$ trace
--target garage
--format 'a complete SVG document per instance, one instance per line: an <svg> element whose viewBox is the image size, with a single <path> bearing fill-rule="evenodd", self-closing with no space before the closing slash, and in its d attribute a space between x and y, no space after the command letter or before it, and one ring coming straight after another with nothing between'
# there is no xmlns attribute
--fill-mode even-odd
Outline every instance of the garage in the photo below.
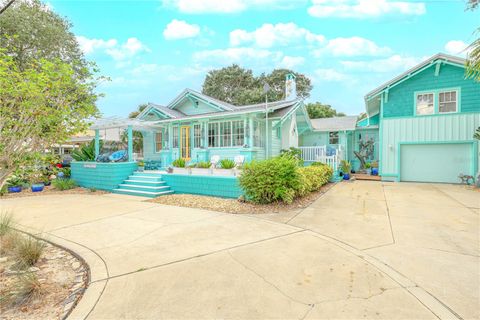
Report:
<svg viewBox="0 0 480 320"><path fill-rule="evenodd" d="M459 183L460 181L458 177L460 173L473 175L473 145L470 143L434 143L430 144L402 144L400 147L400 181L425 182Z"/></svg>

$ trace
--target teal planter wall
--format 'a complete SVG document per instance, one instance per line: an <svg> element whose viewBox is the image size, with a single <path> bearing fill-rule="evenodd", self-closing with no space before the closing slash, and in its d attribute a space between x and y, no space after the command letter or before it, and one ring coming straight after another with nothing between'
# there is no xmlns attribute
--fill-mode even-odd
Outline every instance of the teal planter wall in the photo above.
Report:
<svg viewBox="0 0 480 320"><path fill-rule="evenodd" d="M175 193L195 194L228 198L237 198L244 193L243 192L239 185L237 177L231 176L209 176L172 174L165 174L161 177Z"/></svg>
<svg viewBox="0 0 480 320"><path fill-rule="evenodd" d="M137 163L135 162L110 163L88 162L77 162L75 161L71 163L71 178L76 181L77 184L82 187L110 191L117 188L120 183L121 183L137 169Z"/></svg>
<svg viewBox="0 0 480 320"><path fill-rule="evenodd" d="M415 92L424 91L453 88L461 88L460 97L460 112L464 113L471 112L480 112L480 98L479 89L480 85L472 79L465 79L465 68L448 65L441 65L439 76L435 76L435 64L428 68L418 74L389 90L388 101L383 103L383 118L398 117L411 117L415 116Z"/></svg>

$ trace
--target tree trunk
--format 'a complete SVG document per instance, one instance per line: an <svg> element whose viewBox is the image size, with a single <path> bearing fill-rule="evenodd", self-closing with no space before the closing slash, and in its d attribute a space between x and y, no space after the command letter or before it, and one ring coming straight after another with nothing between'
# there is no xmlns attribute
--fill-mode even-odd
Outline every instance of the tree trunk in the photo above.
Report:
<svg viewBox="0 0 480 320"><path fill-rule="evenodd" d="M361 155L358 151L354 151L355 156L358 158L361 164L360 169L364 169L365 167L366 162L365 161L365 157Z"/></svg>

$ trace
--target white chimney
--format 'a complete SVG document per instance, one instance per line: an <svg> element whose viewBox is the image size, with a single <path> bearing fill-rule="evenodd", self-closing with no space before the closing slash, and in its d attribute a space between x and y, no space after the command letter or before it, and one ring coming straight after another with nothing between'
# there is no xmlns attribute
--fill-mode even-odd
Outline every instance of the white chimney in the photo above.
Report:
<svg viewBox="0 0 480 320"><path fill-rule="evenodd" d="M292 100L297 98L296 81L296 77L294 74L290 73L286 75L285 92L285 100Z"/></svg>

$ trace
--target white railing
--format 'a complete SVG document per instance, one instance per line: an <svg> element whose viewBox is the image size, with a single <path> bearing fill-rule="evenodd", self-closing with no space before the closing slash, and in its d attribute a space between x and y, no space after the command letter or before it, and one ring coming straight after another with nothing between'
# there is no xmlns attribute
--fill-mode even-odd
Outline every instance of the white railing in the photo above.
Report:
<svg viewBox="0 0 480 320"><path fill-rule="evenodd" d="M336 155L327 155L327 146L303 147L298 147L301 151L301 156L304 161L309 162L319 162L324 163L330 166L334 171L338 170L338 166L340 161L344 159L344 148L340 145L336 150Z"/></svg>

